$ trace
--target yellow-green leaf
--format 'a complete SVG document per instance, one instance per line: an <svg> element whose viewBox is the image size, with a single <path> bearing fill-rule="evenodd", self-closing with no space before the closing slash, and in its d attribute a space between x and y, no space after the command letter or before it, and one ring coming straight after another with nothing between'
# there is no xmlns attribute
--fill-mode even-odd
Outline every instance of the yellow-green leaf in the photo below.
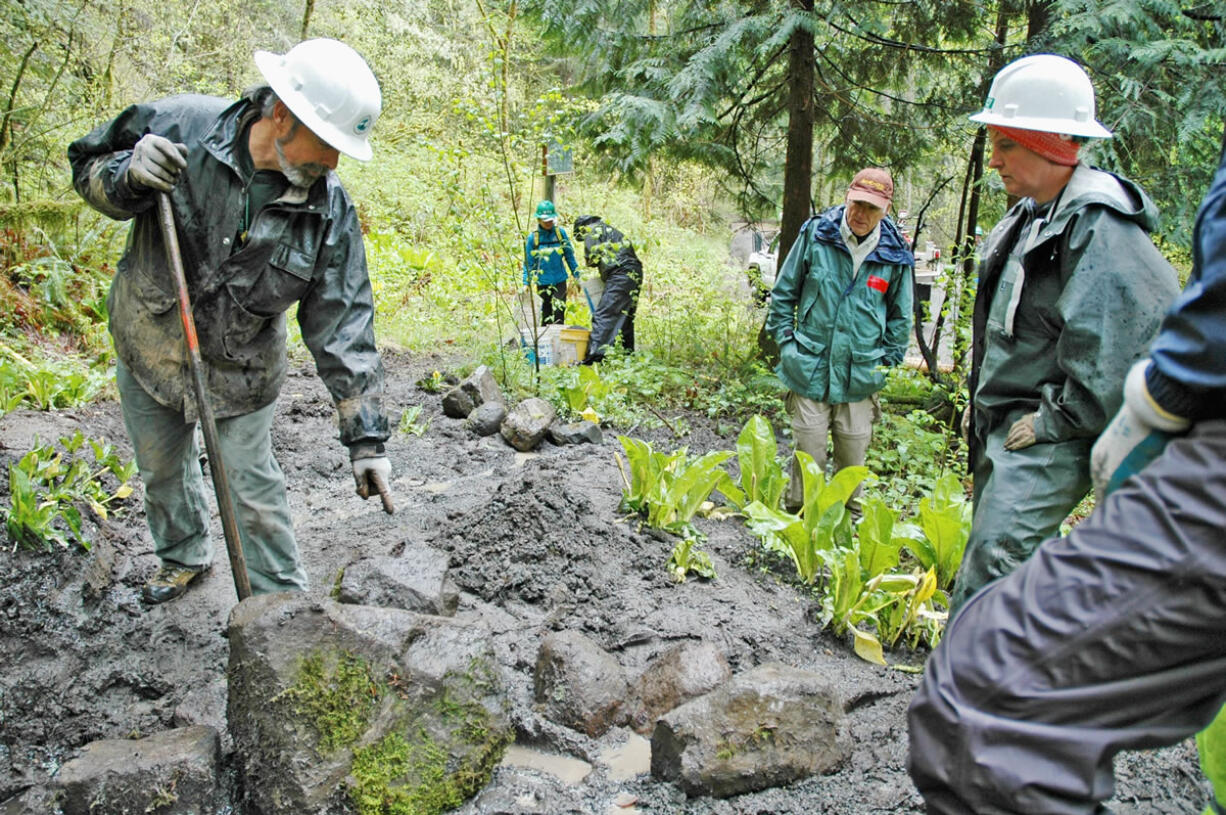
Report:
<svg viewBox="0 0 1226 815"><path fill-rule="evenodd" d="M854 650L859 657L869 662L883 666L888 665L884 659L882 646L878 639L873 634L859 630L854 625L850 629L854 637Z"/></svg>

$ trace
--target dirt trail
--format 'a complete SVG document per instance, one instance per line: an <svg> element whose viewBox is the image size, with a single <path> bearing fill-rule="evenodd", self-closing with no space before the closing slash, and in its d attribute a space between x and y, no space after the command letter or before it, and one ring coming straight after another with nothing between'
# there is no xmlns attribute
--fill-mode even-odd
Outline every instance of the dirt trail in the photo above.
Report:
<svg viewBox="0 0 1226 815"><path fill-rule="evenodd" d="M673 585L664 568L670 545L638 530L618 513L621 483L615 464L616 432L606 429L605 444L560 448L545 444L537 454L518 454L498 438L476 439L441 413L440 396L417 390L414 381L447 364L438 358L388 355L388 410L394 422L406 407L422 404L423 436L396 432L388 444L397 514L390 517L354 496L346 452L335 439L331 403L309 365L295 368L282 393L274 433L275 451L288 479L291 507L313 592L327 593L341 568L358 557L394 553L413 543L446 552L462 595L460 611L491 626L521 741L547 751L565 750L593 767L582 779L503 766L483 794L457 811L467 814L500 812L817 813L891 813L923 811L906 773L905 709L916 682L914 674L872 666L852 656L849 644L817 631L811 601L780 580L782 574L746 558L755 542L738 522L701 522L719 578ZM145 607L138 590L157 567L137 499L128 512L95 528L92 554L0 552L0 665L0 804L45 779L90 740L144 735L188 721L224 717L225 621L235 597L219 526L215 524L216 558L212 572L183 598L164 606ZM823 673L839 685L848 701L854 746L852 757L833 774L725 801L690 799L642 774L629 778L603 755L636 741L620 728L597 742L545 726L532 710L531 673L541 636L562 628L579 630L613 653L632 676L656 654L683 639L705 639L722 648L735 672L773 659ZM1125 755L1118 762L1117 813L1194 813L1205 801L1193 746L1186 743L1166 750ZM79 428L89 437L105 437L130 456L117 403L54 413L17 412L0 418L0 464L11 464L39 438L52 441ZM633 433L668 451L684 443L693 453L734 448L734 436L719 436L702 416L689 416L690 435L678 442L665 430ZM638 799L629 809L615 806L619 795ZM0 500L8 501L7 479L0 481Z"/></svg>

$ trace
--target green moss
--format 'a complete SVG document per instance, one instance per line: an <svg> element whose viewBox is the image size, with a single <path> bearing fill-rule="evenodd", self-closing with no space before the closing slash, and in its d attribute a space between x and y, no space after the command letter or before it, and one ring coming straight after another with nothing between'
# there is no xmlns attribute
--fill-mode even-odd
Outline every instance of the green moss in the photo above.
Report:
<svg viewBox="0 0 1226 815"><path fill-rule="evenodd" d="M283 694L296 714L310 723L319 734L319 751L325 754L340 749L353 749L351 800L358 815L433 815L455 808L485 786L511 738L510 733L492 729L490 712L477 700L496 686L496 672L485 660L474 659L464 673L445 678L442 690L429 705L437 720L437 726L467 747L457 759L445 743L432 735L421 717L372 744L357 746L367 733L378 707L386 701L394 706L411 703L404 694L401 678L393 673L377 680L368 662L348 652L313 651L302 660L295 683Z"/></svg>
<svg viewBox="0 0 1226 815"><path fill-rule="evenodd" d="M447 732L456 734L470 749L456 762L445 748L422 726L418 726L411 740L406 736L412 729L387 735L376 744L355 749L351 774L356 782L349 795L358 815L435 815L458 806L485 786L511 738L511 733L492 733L490 712L472 696L448 688L461 683L474 692L489 689L494 681L493 667L475 659L463 676L450 675L444 682L444 690L431 705Z"/></svg>
<svg viewBox="0 0 1226 815"><path fill-rule="evenodd" d="M761 750L773 745L775 741L774 725L760 725L751 733L744 736L737 734L716 743L715 757L722 760L728 760L747 750Z"/></svg>
<svg viewBox="0 0 1226 815"><path fill-rule="evenodd" d="M376 707L387 688L374 680L369 664L362 658L346 652L335 654L314 651L302 661L296 683L285 692L285 696L292 700L294 712L308 720L319 734L319 750L326 753L353 745L367 730Z"/></svg>

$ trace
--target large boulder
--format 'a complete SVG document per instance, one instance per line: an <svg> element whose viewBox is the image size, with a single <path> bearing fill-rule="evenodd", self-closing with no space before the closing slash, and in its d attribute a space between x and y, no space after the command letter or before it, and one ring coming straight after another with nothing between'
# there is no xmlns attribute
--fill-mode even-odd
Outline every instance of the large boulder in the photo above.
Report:
<svg viewBox="0 0 1226 815"><path fill-rule="evenodd" d="M626 701L629 687L621 665L594 642L577 631L563 631L548 635L540 645L535 670L534 689L535 699L548 720L584 733L597 738L612 727L626 722Z"/></svg>
<svg viewBox="0 0 1226 815"><path fill-rule="evenodd" d="M708 795L721 798L783 785L833 769L851 753L843 702L834 688L821 675L777 663L768 663L736 676L715 691L684 704L659 719L651 739L651 772L656 779L676 782L688 795Z"/></svg>
<svg viewBox="0 0 1226 815"><path fill-rule="evenodd" d="M458 589L448 575L448 556L423 546L409 548L399 557L379 556L360 559L345 568L336 597L343 603L401 609L429 614L452 616L456 613L459 598Z"/></svg>
<svg viewBox="0 0 1226 815"><path fill-rule="evenodd" d="M251 597L234 608L229 619L230 685L228 716L248 813L314 815L353 810L380 801L392 810L430 815L454 808L483 787L512 737L501 699L495 660L487 631L452 619L395 609L343 604L294 593Z"/></svg>
<svg viewBox="0 0 1226 815"><path fill-rule="evenodd" d="M476 408L487 403L503 404L503 397L497 382L488 366L481 365L472 374L446 393L442 400L443 413L451 418L464 419Z"/></svg>
<svg viewBox="0 0 1226 815"><path fill-rule="evenodd" d="M189 815L216 811L217 779L219 750L219 731L207 726L195 726L156 733L142 739L115 739L88 743L80 756L65 763L50 784L63 815L124 815L155 812L159 815Z"/></svg>
<svg viewBox="0 0 1226 815"><path fill-rule="evenodd" d="M537 397L531 397L521 402L507 415L501 426L501 436L514 448L522 452L529 452L538 446L556 417L556 411L550 403Z"/></svg>

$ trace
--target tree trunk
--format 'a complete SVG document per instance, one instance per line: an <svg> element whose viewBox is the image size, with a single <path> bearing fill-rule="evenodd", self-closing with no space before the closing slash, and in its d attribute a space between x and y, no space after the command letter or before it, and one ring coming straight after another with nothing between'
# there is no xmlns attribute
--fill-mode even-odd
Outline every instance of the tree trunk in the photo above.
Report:
<svg viewBox="0 0 1226 815"><path fill-rule="evenodd" d="M302 22L300 36L301 41L307 39L309 27L315 3L315 0L306 0Z"/></svg>
<svg viewBox="0 0 1226 815"><path fill-rule="evenodd" d="M780 266L798 234L801 226L810 214L810 197L813 161L813 133L815 118L814 97L815 75L815 43L812 31L805 28L797 28L790 37L788 74L790 90L788 103L789 117L787 136L781 230L777 257ZM814 8L814 0L793 0L793 6L811 15Z"/></svg>
<svg viewBox="0 0 1226 815"><path fill-rule="evenodd" d="M815 118L814 95L816 63L814 37L810 29L798 28L792 33L789 48L789 95L788 104L789 118L785 162L783 201L780 232L777 250L777 269L781 267L805 220L809 217L813 159L813 133ZM779 349L773 338L765 331L765 322L758 334L758 345L762 356L771 367L778 363ZM792 0L794 7L811 16L814 8L814 0Z"/></svg>

